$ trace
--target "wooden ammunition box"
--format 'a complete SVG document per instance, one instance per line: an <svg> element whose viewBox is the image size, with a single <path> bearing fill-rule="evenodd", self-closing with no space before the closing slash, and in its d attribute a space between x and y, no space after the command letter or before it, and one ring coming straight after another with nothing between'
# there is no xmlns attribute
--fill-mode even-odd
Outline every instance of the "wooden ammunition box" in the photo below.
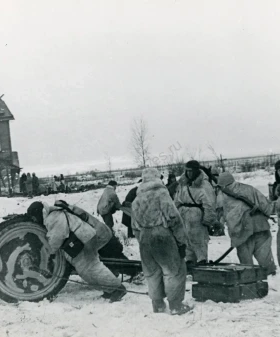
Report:
<svg viewBox="0 0 280 337"><path fill-rule="evenodd" d="M201 301L212 300L216 302L238 302L242 300L261 298L268 294L268 283L263 281L267 279L266 270L259 266L232 264L220 264L213 266L209 265L203 266L198 266L193 269L193 281L198 283L192 285L192 295L196 300Z"/></svg>

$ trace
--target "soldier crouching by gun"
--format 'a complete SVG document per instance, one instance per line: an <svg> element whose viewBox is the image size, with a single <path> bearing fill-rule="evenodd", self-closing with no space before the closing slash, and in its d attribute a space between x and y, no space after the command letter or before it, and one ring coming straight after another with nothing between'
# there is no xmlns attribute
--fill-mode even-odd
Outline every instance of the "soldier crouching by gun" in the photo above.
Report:
<svg viewBox="0 0 280 337"><path fill-rule="evenodd" d="M57 250L62 249L67 260L76 270L78 274L83 280L92 285L95 289L104 291L103 297L108 299L112 302L119 301L126 293L126 289L114 275L99 259L99 249L106 245L112 236L111 230L104 224L82 209L76 206L72 206L63 201L57 201L53 207L44 202L35 202L30 205L27 211L28 215L33 217L37 222L44 225L47 230L47 238L52 254L56 254Z"/></svg>

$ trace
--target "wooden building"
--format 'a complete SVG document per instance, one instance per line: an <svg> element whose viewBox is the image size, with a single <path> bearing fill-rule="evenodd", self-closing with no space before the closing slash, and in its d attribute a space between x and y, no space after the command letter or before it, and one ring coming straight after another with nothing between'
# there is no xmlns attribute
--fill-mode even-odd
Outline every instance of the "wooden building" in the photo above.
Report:
<svg viewBox="0 0 280 337"><path fill-rule="evenodd" d="M10 121L15 119L14 117L9 109L5 103L2 99L3 95L0 98L0 194L1 192L1 185L4 187L8 187L10 194L15 182L15 178L16 174L19 174L20 170L19 164L18 153L12 151L12 146L10 128Z"/></svg>

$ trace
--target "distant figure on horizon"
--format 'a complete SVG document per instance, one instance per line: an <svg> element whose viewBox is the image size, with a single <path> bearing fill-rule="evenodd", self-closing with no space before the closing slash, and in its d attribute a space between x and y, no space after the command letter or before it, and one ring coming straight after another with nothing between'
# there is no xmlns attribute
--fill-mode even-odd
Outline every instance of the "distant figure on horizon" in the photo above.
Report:
<svg viewBox="0 0 280 337"><path fill-rule="evenodd" d="M65 183L64 175L62 174L60 174L60 179L59 177L60 182L59 189L60 192L64 193L66 188L64 187L66 186Z"/></svg>
<svg viewBox="0 0 280 337"><path fill-rule="evenodd" d="M56 175L55 175L52 177L51 184L52 193L57 194L58 192L58 188L57 190L58 185L57 183L58 179Z"/></svg>
<svg viewBox="0 0 280 337"><path fill-rule="evenodd" d="M39 180L35 173L32 173L32 183L33 191L33 195L37 196L39 191Z"/></svg>
<svg viewBox="0 0 280 337"><path fill-rule="evenodd" d="M32 198L33 197L33 193L32 178L30 173L27 173L26 185L26 189L28 197Z"/></svg>
<svg viewBox="0 0 280 337"><path fill-rule="evenodd" d="M22 192L25 197L27 195L26 186L27 175L25 173L21 173L23 174L21 175L19 183L20 187L20 192Z"/></svg>

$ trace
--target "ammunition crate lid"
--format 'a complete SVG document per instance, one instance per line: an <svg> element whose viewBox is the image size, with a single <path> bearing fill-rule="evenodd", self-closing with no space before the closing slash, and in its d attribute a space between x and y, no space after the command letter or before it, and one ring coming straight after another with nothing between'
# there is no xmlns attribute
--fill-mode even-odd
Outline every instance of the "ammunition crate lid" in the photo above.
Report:
<svg viewBox="0 0 280 337"><path fill-rule="evenodd" d="M267 279L266 269L262 267L254 265L231 264L225 263L224 264L212 265L207 265L194 267L192 271L193 275L193 281L205 284L210 284L233 285L251 283L253 282L265 280Z"/></svg>

